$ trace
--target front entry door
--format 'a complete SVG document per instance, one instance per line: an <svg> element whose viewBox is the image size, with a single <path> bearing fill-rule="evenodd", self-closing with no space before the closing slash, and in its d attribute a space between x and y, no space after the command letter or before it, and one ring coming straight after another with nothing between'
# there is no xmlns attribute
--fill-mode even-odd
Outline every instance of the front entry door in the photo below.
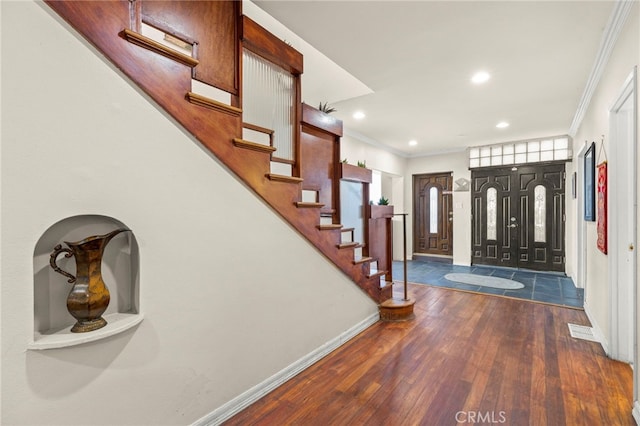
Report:
<svg viewBox="0 0 640 426"><path fill-rule="evenodd" d="M452 186L452 173L447 173L436 174L414 175L413 180L414 202L414 252L419 254L452 255L453 251L452 237L453 233Z"/></svg>
<svg viewBox="0 0 640 426"><path fill-rule="evenodd" d="M565 164L526 165L514 167L472 170L472 263L548 271L565 271L565 232L564 228L565 216Z"/></svg>

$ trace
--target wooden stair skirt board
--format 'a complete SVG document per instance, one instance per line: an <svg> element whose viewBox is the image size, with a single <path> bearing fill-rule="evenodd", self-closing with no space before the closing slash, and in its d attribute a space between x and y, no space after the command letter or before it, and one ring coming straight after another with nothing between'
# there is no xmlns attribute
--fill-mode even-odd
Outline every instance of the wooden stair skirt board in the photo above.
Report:
<svg viewBox="0 0 640 426"><path fill-rule="evenodd" d="M386 321L390 322L397 321L408 321L415 318L414 310L415 300L411 298L405 301L404 299L392 298L383 302L379 305L380 319L382 321Z"/></svg>

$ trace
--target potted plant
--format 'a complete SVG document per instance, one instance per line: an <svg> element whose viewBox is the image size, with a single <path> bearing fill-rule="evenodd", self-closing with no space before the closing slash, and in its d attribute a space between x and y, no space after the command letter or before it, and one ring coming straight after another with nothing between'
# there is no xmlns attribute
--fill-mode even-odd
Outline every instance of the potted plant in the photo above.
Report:
<svg viewBox="0 0 640 426"><path fill-rule="evenodd" d="M389 205L389 201L385 196L381 196L377 204L371 203L370 206L370 218L374 219L379 218L388 218L392 217L394 213L394 209L392 205Z"/></svg>
<svg viewBox="0 0 640 426"><path fill-rule="evenodd" d="M341 179L355 182L372 183L372 173L371 169L366 168L366 162L357 161L357 165L352 165L348 163L345 158L341 163Z"/></svg>
<svg viewBox="0 0 640 426"><path fill-rule="evenodd" d="M318 108L318 109L323 112L327 114L330 114L337 111L335 108L329 106L327 101L323 104L321 101Z"/></svg>

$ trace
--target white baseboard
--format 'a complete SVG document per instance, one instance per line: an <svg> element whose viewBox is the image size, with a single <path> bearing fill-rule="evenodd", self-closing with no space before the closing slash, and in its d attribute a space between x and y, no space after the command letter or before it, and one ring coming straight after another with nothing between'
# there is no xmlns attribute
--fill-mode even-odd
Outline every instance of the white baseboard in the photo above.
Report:
<svg viewBox="0 0 640 426"><path fill-rule="evenodd" d="M227 420L290 379L321 359L372 325L379 321L379 313L375 313L365 319L295 362L262 382L246 391L193 423L193 426L211 426L218 425Z"/></svg>
<svg viewBox="0 0 640 426"><path fill-rule="evenodd" d="M640 403L636 400L634 403L632 411L633 418L635 419L636 423L640 425Z"/></svg>
<svg viewBox="0 0 640 426"><path fill-rule="evenodd" d="M607 356L610 356L608 341L605 336L598 324L594 319L593 315L591 313L589 306L585 300L584 305L584 310L588 318L591 323L593 329L594 337L596 337L603 348Z"/></svg>

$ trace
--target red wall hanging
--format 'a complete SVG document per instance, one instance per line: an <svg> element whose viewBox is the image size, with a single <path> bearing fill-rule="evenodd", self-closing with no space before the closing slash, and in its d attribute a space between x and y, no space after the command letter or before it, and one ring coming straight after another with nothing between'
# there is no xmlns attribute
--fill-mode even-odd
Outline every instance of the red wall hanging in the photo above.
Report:
<svg viewBox="0 0 640 426"><path fill-rule="evenodd" d="M597 248L607 255L607 162L605 161L597 166L597 235Z"/></svg>

